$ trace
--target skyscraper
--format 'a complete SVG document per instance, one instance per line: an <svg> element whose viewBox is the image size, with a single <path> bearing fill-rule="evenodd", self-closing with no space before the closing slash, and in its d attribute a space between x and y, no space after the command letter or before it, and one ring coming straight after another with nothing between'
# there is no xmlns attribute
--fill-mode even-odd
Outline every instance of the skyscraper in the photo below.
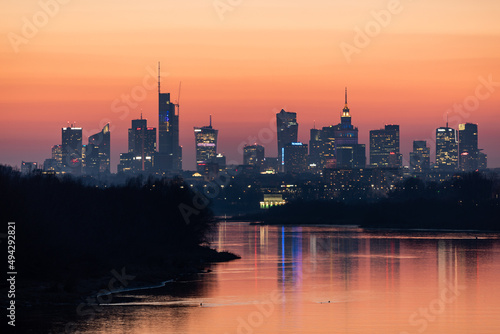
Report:
<svg viewBox="0 0 500 334"><path fill-rule="evenodd" d="M447 127L441 127L436 130L436 162L435 166L438 170L448 172L452 172L456 170L458 166L458 145L456 137L456 133L455 129Z"/></svg>
<svg viewBox="0 0 500 334"><path fill-rule="evenodd" d="M421 173L429 171L430 167L430 149L427 145L426 141L413 141L413 152L410 152L410 170L415 173Z"/></svg>
<svg viewBox="0 0 500 334"><path fill-rule="evenodd" d="M335 147L337 148L342 146L358 144L358 129L353 126L351 117L350 112L347 101L347 87L345 90L345 105L342 111L341 118L341 123L335 127Z"/></svg>
<svg viewBox="0 0 500 334"><path fill-rule="evenodd" d="M65 171L70 173L79 174L82 172L82 128L76 127L72 125L62 129L62 164Z"/></svg>
<svg viewBox="0 0 500 334"><path fill-rule="evenodd" d="M401 166L402 161L400 151L399 125L385 125L384 129L370 131L370 164L375 167L386 167L397 168Z"/></svg>
<svg viewBox="0 0 500 334"><path fill-rule="evenodd" d="M327 127L323 127L320 137L321 141L321 157L320 161L321 167L328 168L340 167L345 168L362 168L366 165L365 145L358 144L358 129L352 125L352 120L347 98L347 87L345 90L345 103L341 113L341 123Z"/></svg>
<svg viewBox="0 0 500 334"><path fill-rule="evenodd" d="M281 171L283 171L284 166L285 162L283 158L284 150L285 146L293 142L297 142L298 134L298 128L297 117L296 113L292 112L287 112L283 109L278 113L276 114L277 132L278 154L278 158L281 165Z"/></svg>
<svg viewBox="0 0 500 334"><path fill-rule="evenodd" d="M308 145L298 142L291 142L293 143L286 144L283 151L284 167L284 173L303 173L307 171L307 165Z"/></svg>
<svg viewBox="0 0 500 334"><path fill-rule="evenodd" d="M197 171L201 173L205 172L205 166L209 163L214 163L217 155L217 146L218 130L212 128L212 120L210 115L210 122L209 126L199 127L194 128L195 139L196 149L196 153Z"/></svg>
<svg viewBox="0 0 500 334"><path fill-rule="evenodd" d="M265 150L263 146L256 144L252 145L246 145L243 150L243 164L246 165L250 165L258 167L259 171L263 166L265 154Z"/></svg>
<svg viewBox="0 0 500 334"><path fill-rule="evenodd" d="M177 103L173 103L170 99L170 93L161 93L160 86L160 64L158 64L158 85L159 107L159 126L158 130L159 134L158 141L158 153L155 158L155 162L160 172L179 172L182 168L182 149L179 145L179 100ZM180 97L180 85L179 87L179 99Z"/></svg>
<svg viewBox="0 0 500 334"><path fill-rule="evenodd" d="M148 127L146 119L142 119L142 114L140 119L132 120L132 125L128 132L128 153L124 153L120 154L120 163L118 166L118 171L130 172L151 171L153 167L153 160L156 149L156 128Z"/></svg>
<svg viewBox="0 0 500 334"><path fill-rule="evenodd" d="M86 174L110 173L110 138L109 123L103 127L101 131L89 137L88 141L88 145L86 145L85 156L86 162L85 160Z"/></svg>
<svg viewBox="0 0 500 334"><path fill-rule="evenodd" d="M321 135L321 131L320 129L312 128L314 129L310 129L309 152L309 158L308 160L309 164L315 164L318 166L322 166L321 159L322 146Z"/></svg>
<svg viewBox="0 0 500 334"><path fill-rule="evenodd" d="M57 168L62 168L62 160L63 150L62 145L54 145L52 148L52 159L54 159L56 163Z"/></svg>
<svg viewBox="0 0 500 334"><path fill-rule="evenodd" d="M460 170L465 171L465 172L470 171L477 170L478 168L479 151L478 146L478 128L477 124L466 123L464 124L459 124L458 138L459 160L459 164Z"/></svg>

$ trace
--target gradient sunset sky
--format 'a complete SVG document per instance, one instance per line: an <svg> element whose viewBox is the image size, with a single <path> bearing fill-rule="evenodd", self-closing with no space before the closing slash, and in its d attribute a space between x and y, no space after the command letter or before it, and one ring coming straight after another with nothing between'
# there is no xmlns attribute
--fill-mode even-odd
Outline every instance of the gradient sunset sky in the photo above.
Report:
<svg viewBox="0 0 500 334"><path fill-rule="evenodd" d="M195 169L193 126L208 125L209 115L213 114L213 126L219 130L219 151L228 156L228 161L243 162L238 147L245 143L261 142L266 148L266 156L277 156L276 139L268 140L272 121L280 108L298 113L299 140L308 143L310 128L338 124L344 102L344 86L349 88L349 105L354 125L359 128L360 143L369 144L369 130L381 128L387 123L400 124L402 150L406 164L413 140L426 140L434 152L435 128L445 125L448 109L450 126L457 128L459 123L470 122L479 124L479 145L488 155L489 168L500 166L500 0L401 0L397 6L390 0L295 0L161 0L125 1L68 0L16 1L1 1L0 42L1 71L0 82L0 163L20 166L21 160L42 162L51 155L51 146L61 142L61 128L71 121L84 128L84 143L107 122L111 123L112 172L116 170L120 152L127 152L127 132L131 119L139 118L142 111L150 126L158 126L156 74L157 61L162 63L162 92L171 92L173 100L177 99L179 82L182 81L180 125L184 169ZM122 96L145 91L147 95L132 100L130 107L120 101ZM377 23L372 13L389 9L396 13L384 16L384 24ZM340 47L349 44L359 51L347 58ZM371 29L368 41L357 38L357 31ZM461 113L452 108L466 105ZM489 80L495 83L486 87L482 82ZM40 3L50 4L44 11ZM26 28L35 23L35 30Z"/></svg>

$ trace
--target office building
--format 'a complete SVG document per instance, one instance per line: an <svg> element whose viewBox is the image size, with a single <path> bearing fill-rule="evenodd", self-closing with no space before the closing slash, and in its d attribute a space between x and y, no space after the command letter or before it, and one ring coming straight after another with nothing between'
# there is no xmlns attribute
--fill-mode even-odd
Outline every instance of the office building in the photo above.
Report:
<svg viewBox="0 0 500 334"><path fill-rule="evenodd" d="M358 144L358 128L354 127L352 123L352 119L348 105L347 94L347 87L345 90L345 103L341 113L341 121L339 124L326 127L323 127L319 136L319 142L317 133L311 130L311 144L320 148L319 168L334 168L338 167L347 168L363 168L366 164L366 150L365 145Z"/></svg>
<svg viewBox="0 0 500 334"><path fill-rule="evenodd" d="M58 167L61 168L62 166L62 159L63 152L62 145L54 145L51 150L52 156L52 160L53 158L56 162Z"/></svg>
<svg viewBox="0 0 500 334"><path fill-rule="evenodd" d="M439 171L450 172L456 171L458 166L458 143L456 137L456 133L455 129L447 127L441 127L436 130L436 159L435 168L439 170Z"/></svg>
<svg viewBox="0 0 500 334"><path fill-rule="evenodd" d="M283 150L284 170L285 173L292 173L294 174L307 172L307 167L308 145L298 142L291 142L293 143L286 144Z"/></svg>
<svg viewBox="0 0 500 334"><path fill-rule="evenodd" d="M87 146L85 145L84 153L85 157L84 161L85 169L86 174L92 175L96 175L100 173L110 173L110 138L109 123L103 127L101 131L89 137Z"/></svg>
<svg viewBox="0 0 500 334"><path fill-rule="evenodd" d="M370 131L370 165L374 167L380 167L397 168L401 167L402 159L400 152L400 142L399 125L385 125L384 129Z"/></svg>
<svg viewBox="0 0 500 334"><path fill-rule="evenodd" d="M205 170L205 166L209 163L213 163L217 155L217 146L218 130L212 128L212 119L210 115L210 122L209 126L199 127L194 128L195 139L196 149L196 155L197 171L202 174Z"/></svg>
<svg viewBox="0 0 500 334"><path fill-rule="evenodd" d="M465 172L477 170L479 166L479 160L478 137L478 128L477 124L467 123L459 124L458 137L459 161L459 166L460 170Z"/></svg>
<svg viewBox="0 0 500 334"><path fill-rule="evenodd" d="M243 150L243 164L246 165L250 165L255 166L260 170L262 169L264 161L265 154L265 150L263 146L256 144L252 145L246 145Z"/></svg>
<svg viewBox="0 0 500 334"><path fill-rule="evenodd" d="M321 130L319 129L314 128L310 130L309 151L308 163L311 164L318 166L322 165L322 147L323 143L321 139Z"/></svg>
<svg viewBox="0 0 500 334"><path fill-rule="evenodd" d="M62 155L61 153L62 164L64 171L75 174L80 174L82 171L82 128L76 127L72 125L62 129Z"/></svg>
<svg viewBox="0 0 500 334"><path fill-rule="evenodd" d="M413 150L410 154L410 168L411 172L416 173L422 173L430 171L430 149L427 145L426 141L416 140L418 141L413 141Z"/></svg>
<svg viewBox="0 0 500 334"><path fill-rule="evenodd" d="M478 155L478 168L479 170L483 170L487 169L487 154L483 153L484 152L479 152Z"/></svg>
<svg viewBox="0 0 500 334"><path fill-rule="evenodd" d="M283 171L285 162L283 158L284 150L285 146L293 142L297 142L298 136L298 128L297 117L296 113L292 112L287 112L283 109L278 113L276 114L277 134L278 154L278 158L280 162L281 166L280 171Z"/></svg>
<svg viewBox="0 0 500 334"><path fill-rule="evenodd" d="M218 166L219 172L221 172L225 170L226 168L226 156L220 153L218 153L215 158L215 162Z"/></svg>
<svg viewBox="0 0 500 334"><path fill-rule="evenodd" d="M21 166L21 173L24 174L30 174L36 170L38 166L37 162L28 162L22 161Z"/></svg>
<svg viewBox="0 0 500 334"><path fill-rule="evenodd" d="M118 166L118 171L136 173L134 172L148 171L152 171L154 164L154 156L156 149L156 128L148 127L146 119L142 119L142 114L140 119L132 120L131 128L128 131L128 153L124 153L120 154L120 162Z"/></svg>
<svg viewBox="0 0 500 334"><path fill-rule="evenodd" d="M336 149L336 168L365 168L366 164L366 148L364 144L355 144L351 145L345 145L341 146Z"/></svg>
<svg viewBox="0 0 500 334"><path fill-rule="evenodd" d="M159 107L158 148L158 152L155 157L155 163L158 171L163 172L177 173L181 171L182 167L182 149L179 143L179 99L176 104L170 100L170 93L161 93L160 86L160 65L158 65L158 85ZM179 95L178 100L180 97L180 85L179 88Z"/></svg>

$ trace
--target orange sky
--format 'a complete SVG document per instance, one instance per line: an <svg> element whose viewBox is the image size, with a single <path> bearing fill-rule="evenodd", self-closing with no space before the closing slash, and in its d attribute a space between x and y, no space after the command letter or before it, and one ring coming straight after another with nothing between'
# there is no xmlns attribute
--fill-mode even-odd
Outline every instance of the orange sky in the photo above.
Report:
<svg viewBox="0 0 500 334"><path fill-rule="evenodd" d="M162 92L170 92L177 98L178 84L182 81L181 108L181 139L184 169L195 168L193 126L206 125L210 113L219 132L219 151L228 155L228 161L243 161L237 146L256 139L266 147L266 156L276 155L276 140L265 140L270 121L281 108L298 113L299 139L308 143L310 130L315 119L317 127L338 123L343 103L343 86L349 86L349 103L354 123L360 129L360 142L368 145L368 132L389 123L400 124L402 150L407 162L412 140L427 139L432 148L435 127L443 126L447 109L476 101L465 113L449 112L451 126L466 122L479 123L479 145L488 155L490 167L500 167L499 139L500 105L500 2L493 0L393 1L332 1L242 0L219 13L214 5L238 2L225 0L155 1L119 1L69 0L15 1L1 1L0 44L1 69L0 84L0 163L19 165L21 160L42 162L50 156L50 147L61 142L61 127L72 121L83 127L87 135L93 134L108 120L112 125L112 170L116 170L119 153L127 151L127 131L131 119L139 117L141 110L152 126L157 126L157 94L154 75L157 61L162 61ZM122 96L145 91L147 95L134 100L126 116L112 104ZM475 98L481 77L499 83L479 90L481 99ZM340 48L347 44L358 49L348 60ZM356 38L358 30L368 29L370 35L363 42ZM376 22L373 12L386 21Z"/></svg>

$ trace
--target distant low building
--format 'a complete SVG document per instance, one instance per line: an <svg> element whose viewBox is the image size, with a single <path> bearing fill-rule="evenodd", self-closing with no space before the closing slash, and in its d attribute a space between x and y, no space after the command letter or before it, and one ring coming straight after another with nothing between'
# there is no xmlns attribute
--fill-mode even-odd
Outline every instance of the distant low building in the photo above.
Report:
<svg viewBox="0 0 500 334"><path fill-rule="evenodd" d="M263 201L260 202L260 208L263 209L268 209L271 207L276 206L280 206L286 204L286 202L283 198L282 194L264 194L263 197Z"/></svg>

